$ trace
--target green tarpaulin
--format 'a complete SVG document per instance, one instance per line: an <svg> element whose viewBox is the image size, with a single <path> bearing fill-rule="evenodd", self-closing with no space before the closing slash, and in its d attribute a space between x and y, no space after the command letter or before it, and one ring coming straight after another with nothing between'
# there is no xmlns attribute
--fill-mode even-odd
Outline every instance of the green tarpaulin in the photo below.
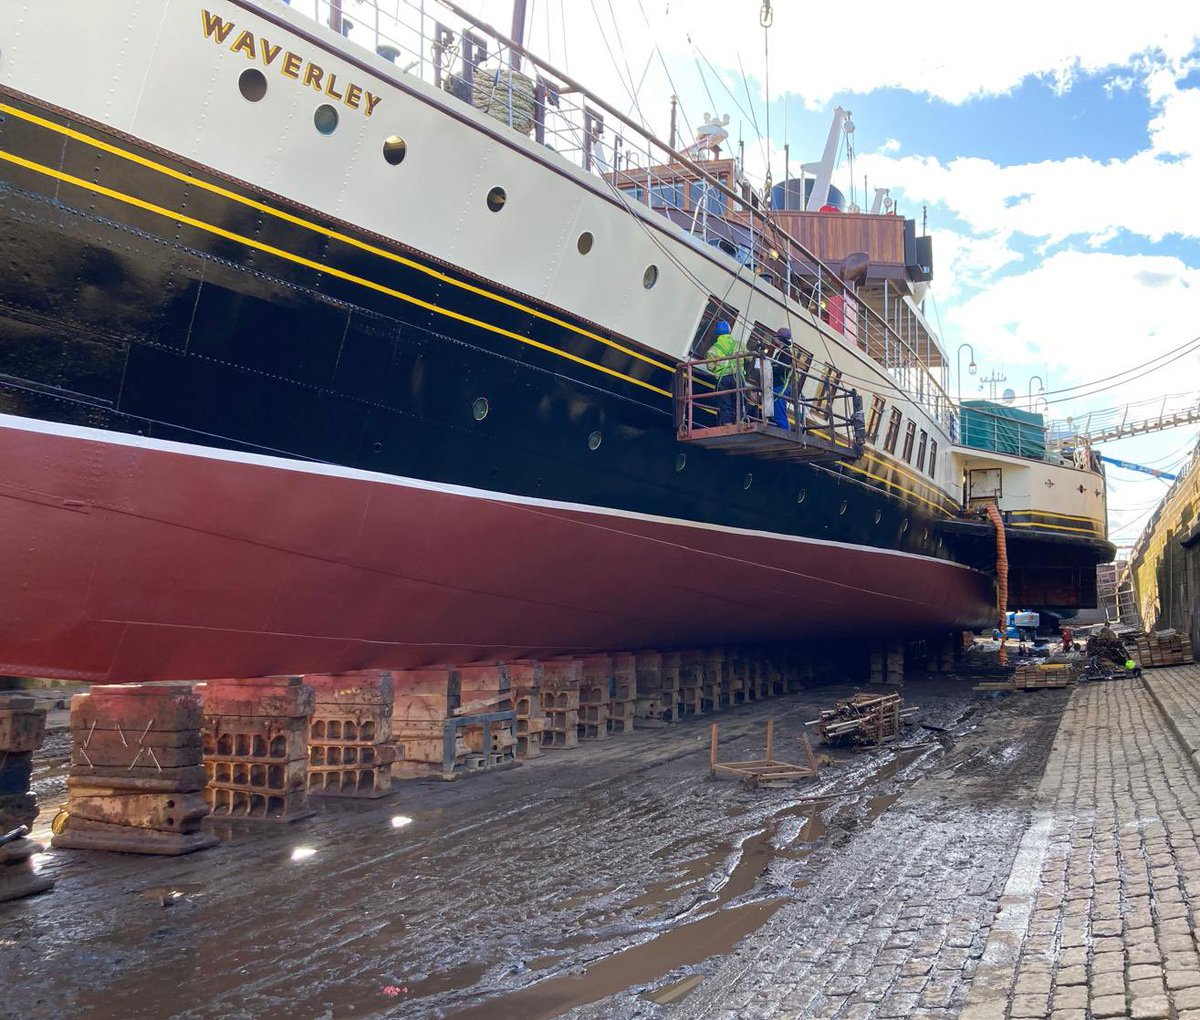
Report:
<svg viewBox="0 0 1200 1020"><path fill-rule="evenodd" d="M1044 460L1046 452L1044 420L1042 415L983 400L971 400L961 402L961 434L963 444L970 447Z"/></svg>

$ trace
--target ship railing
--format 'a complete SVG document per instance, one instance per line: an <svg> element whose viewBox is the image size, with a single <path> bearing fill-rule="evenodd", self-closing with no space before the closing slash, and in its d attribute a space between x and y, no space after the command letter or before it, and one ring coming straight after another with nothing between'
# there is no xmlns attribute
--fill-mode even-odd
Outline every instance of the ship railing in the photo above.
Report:
<svg viewBox="0 0 1200 1020"><path fill-rule="evenodd" d="M937 341L919 324L907 324L902 332L866 305L828 265L781 228L757 192L735 180L719 180L703 157L683 153L570 77L449 0L291 0L290 7L342 33L348 40L389 60L401 71L460 99L606 182L626 207L647 206L735 260L737 274L771 285L881 366L897 389L948 432L954 405L946 391L945 366L935 371Z"/></svg>
<svg viewBox="0 0 1200 1020"><path fill-rule="evenodd" d="M835 370L828 365L815 381L797 374L792 360L777 351L688 360L677 368L675 383L676 430L678 440L755 458L819 462L852 461L861 458L865 442L865 424L861 397L855 389L841 385Z"/></svg>

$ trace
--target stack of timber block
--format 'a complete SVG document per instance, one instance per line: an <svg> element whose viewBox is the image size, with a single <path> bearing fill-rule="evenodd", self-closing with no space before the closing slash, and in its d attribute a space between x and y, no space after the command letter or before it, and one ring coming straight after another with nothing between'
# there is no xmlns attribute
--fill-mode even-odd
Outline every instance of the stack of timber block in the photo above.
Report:
<svg viewBox="0 0 1200 1020"><path fill-rule="evenodd" d="M644 726L660 726L677 719L679 711L679 669L675 666L669 677L665 677L661 652L638 652L634 657L637 682L637 720Z"/></svg>
<svg viewBox="0 0 1200 1020"><path fill-rule="evenodd" d="M313 796L331 796L353 798L378 798L391 793L395 747L392 729L394 686L391 673L385 670L363 670L341 674L309 674L303 680L314 692L314 708L309 724L308 795Z"/></svg>
<svg viewBox="0 0 1200 1020"><path fill-rule="evenodd" d="M612 661L610 656L604 655L585 656L581 659L580 696L578 727L580 739L601 739L607 737L609 730L610 694L612 683Z"/></svg>
<svg viewBox="0 0 1200 1020"><path fill-rule="evenodd" d="M509 672L502 664L459 666L461 704L451 714L466 716L508 711L513 709ZM469 725L465 729L465 739L470 750L465 762L469 769L488 768L513 760L516 744L511 721Z"/></svg>
<svg viewBox="0 0 1200 1020"><path fill-rule="evenodd" d="M578 747L580 691L583 663L581 659L556 659L542 662L542 706L549 722L543 733L543 746L558 749Z"/></svg>
<svg viewBox="0 0 1200 1020"><path fill-rule="evenodd" d="M899 685L903 683L904 667L904 647L902 642L888 641L872 643L870 658L870 683L875 684L888 684Z"/></svg>
<svg viewBox="0 0 1200 1020"><path fill-rule="evenodd" d="M524 660L506 664L510 683L510 690L515 714L514 733L516 741L516 754L518 758L529 759L541 755L542 735L546 728L548 720L542 707L541 696L542 667L540 663L532 660Z"/></svg>
<svg viewBox="0 0 1200 1020"><path fill-rule="evenodd" d="M785 666L783 656L779 651L772 649L767 652L764 659L764 663L767 694L771 697L779 697L787 693L788 685L785 678Z"/></svg>
<svg viewBox="0 0 1200 1020"><path fill-rule="evenodd" d="M241 679L221 679L197 686L203 700L204 725L203 730L204 766L209 778L206 793L213 819L289 822L314 814L307 801L308 740L309 720L314 710L314 690L297 675Z"/></svg>
<svg viewBox="0 0 1200 1020"><path fill-rule="evenodd" d="M759 648L750 649L747 678L748 686L748 695L751 700L760 701L770 697L770 691L767 667L763 650Z"/></svg>
<svg viewBox="0 0 1200 1020"><path fill-rule="evenodd" d="M201 831L201 823L211 810L204 796L206 778L203 764L201 730L203 719L201 701L189 684L94 685L89 693L72 696L70 717L72 752L68 783L67 818L51 841L55 848L102 850L144 854L179 855L216 845L216 838Z"/></svg>
<svg viewBox="0 0 1200 1020"><path fill-rule="evenodd" d="M443 769L444 741L446 719L459 708L461 698L459 669L451 667L435 667L426 669L394 671L393 675L395 686L392 721L396 760L393 766L393 775L403 779L442 774ZM455 742L455 764L462 762L471 751L460 730Z"/></svg>
<svg viewBox="0 0 1200 1020"><path fill-rule="evenodd" d="M662 665L661 670L664 711L663 717L664 721L677 721L681 716L680 700L681 668L682 655L679 651L662 653Z"/></svg>
<svg viewBox="0 0 1200 1020"><path fill-rule="evenodd" d="M724 648L710 648L705 652L704 679L701 688L701 707L704 712L716 711L728 705L728 682L726 672L726 658Z"/></svg>
<svg viewBox="0 0 1200 1020"><path fill-rule="evenodd" d="M704 711L703 702L703 689L705 673L705 656L704 651L693 649L680 652L680 665L679 704L681 717L700 714Z"/></svg>
<svg viewBox="0 0 1200 1020"><path fill-rule="evenodd" d="M0 840L13 835L0 845L0 902L13 900L48 890L53 886L53 879L33 872L32 857L44 848L33 840L15 834L31 826L39 811L36 796L30 792L33 753L40 747L45 733L46 710L37 708L32 698L16 695L0 695Z"/></svg>
<svg viewBox="0 0 1200 1020"><path fill-rule="evenodd" d="M637 657L631 653L623 653L611 656L611 674L608 728L610 733L619 734L633 732L637 705Z"/></svg>
<svg viewBox="0 0 1200 1020"><path fill-rule="evenodd" d="M1194 663L1190 637L1171 629L1149 633L1134 633L1121 636L1122 640L1131 643L1142 668L1182 665Z"/></svg>
<svg viewBox="0 0 1200 1020"><path fill-rule="evenodd" d="M1082 674L1082 662L1068 663L1021 663L1015 668L1011 685L1016 689L1032 689L1071 687Z"/></svg>
<svg viewBox="0 0 1200 1020"><path fill-rule="evenodd" d="M727 698L725 703L731 706L744 703L747 699L747 673L748 669L745 649L738 647L731 647L726 650L725 671L725 683L723 693Z"/></svg>

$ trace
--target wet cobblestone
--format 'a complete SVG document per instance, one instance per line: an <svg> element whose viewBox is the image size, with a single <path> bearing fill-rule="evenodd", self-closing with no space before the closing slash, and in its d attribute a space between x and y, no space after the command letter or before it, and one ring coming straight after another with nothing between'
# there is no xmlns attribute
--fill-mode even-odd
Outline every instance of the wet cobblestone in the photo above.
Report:
<svg viewBox="0 0 1200 1020"><path fill-rule="evenodd" d="M1156 671L1143 680L1118 681L1075 690L1040 788L1032 825L1025 835L962 1020L1036 1016L1183 1018L1200 1005L1200 956L1195 938L1195 907L1200 901L1200 777L1181 738L1193 726L1195 695L1200 693L1200 667ZM1155 701L1175 712L1170 726Z"/></svg>

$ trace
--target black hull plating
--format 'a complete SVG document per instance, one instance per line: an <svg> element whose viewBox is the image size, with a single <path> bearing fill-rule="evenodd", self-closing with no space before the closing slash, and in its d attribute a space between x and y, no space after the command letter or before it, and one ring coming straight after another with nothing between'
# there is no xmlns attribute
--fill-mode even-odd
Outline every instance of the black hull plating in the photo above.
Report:
<svg viewBox="0 0 1200 1020"><path fill-rule="evenodd" d="M87 125L80 139L17 115L0 115L0 151L17 156L0 167L0 412L210 446L255 451L491 490L681 519L923 553L991 567L986 531L940 530L948 516L893 482L886 491L837 469L750 460L687 447L675 441L667 360L552 308L495 300L499 288L304 209L287 209L306 226L270 214L284 203ZM12 105L64 126L67 119L13 100ZM1094 564L1096 550L1073 544L1070 557ZM151 161L152 167L99 147L90 139ZM481 421L472 411L480 397L489 405ZM223 193L196 186L187 175L217 186Z"/></svg>

